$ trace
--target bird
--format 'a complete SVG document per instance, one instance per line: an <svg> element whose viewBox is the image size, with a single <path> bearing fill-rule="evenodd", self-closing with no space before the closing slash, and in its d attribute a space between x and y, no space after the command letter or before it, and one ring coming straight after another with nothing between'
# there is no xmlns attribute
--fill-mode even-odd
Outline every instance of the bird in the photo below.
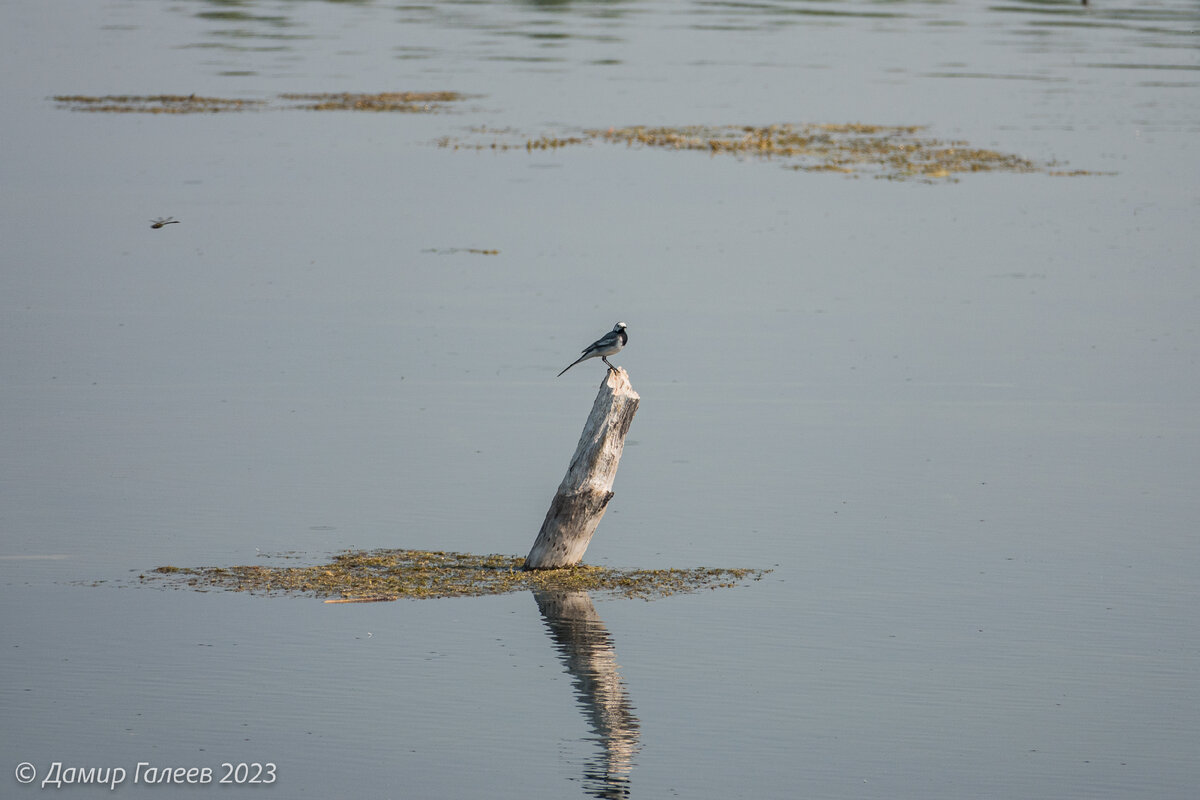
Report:
<svg viewBox="0 0 1200 800"><path fill-rule="evenodd" d="M152 222L151 229L157 229L161 228L166 225L181 222L171 217L167 217L163 218L157 218L150 221Z"/></svg>
<svg viewBox="0 0 1200 800"><path fill-rule="evenodd" d="M607 356L614 355L622 349L628 341L627 326L625 322L618 322L611 331L584 349L580 358L570 364L561 372L556 377L560 376L572 367L585 360L599 356L609 368L615 371L617 368L607 361Z"/></svg>

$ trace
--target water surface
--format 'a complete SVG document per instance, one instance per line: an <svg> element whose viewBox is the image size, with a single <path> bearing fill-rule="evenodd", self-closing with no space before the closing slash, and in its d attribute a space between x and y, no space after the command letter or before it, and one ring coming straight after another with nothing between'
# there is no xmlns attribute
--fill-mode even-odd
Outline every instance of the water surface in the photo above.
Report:
<svg viewBox="0 0 1200 800"><path fill-rule="evenodd" d="M6 656L0 663L7 797L38 792L13 778L18 763L124 767L276 762L279 796L480 797L1193 797L1199 734L1196 537L1200 401L1197 250L1200 14L1193 3L912 2L612 3L138 2L8 3L0 12L3 89L0 215L0 576ZM609 509L586 558L601 565L772 567L758 584L653 602L523 596L362 605L141 589L125 583L155 565L241 564L378 546L524 554L531 545L603 374L600 368L552 376L620 318L632 337L619 359L642 398ZM484 129L536 137L618 125L925 124L930 134L1102 175L986 174L930 184L794 172L777 163L600 144L533 153L449 151L434 142ZM198 115L90 114L57 108L55 94L186 94L255 99L295 92L459 91L470 99L438 115L279 111ZM113 796L109 789L72 787L74 796ZM170 214L182 222L152 231L149 220Z"/></svg>

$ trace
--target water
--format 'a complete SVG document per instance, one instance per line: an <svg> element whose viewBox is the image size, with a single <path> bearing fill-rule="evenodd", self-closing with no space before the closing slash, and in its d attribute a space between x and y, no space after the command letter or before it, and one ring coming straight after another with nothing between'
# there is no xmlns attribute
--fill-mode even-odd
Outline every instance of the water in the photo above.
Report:
<svg viewBox="0 0 1200 800"><path fill-rule="evenodd" d="M19 763L89 766L134 768L275 762L278 797L1192 797L1197 779L1197 459L1200 448L1197 248L1200 14L1193 3L619 3L111 3L7 3L0 12L3 157L0 161L0 410L0 568L5 656L0 664L6 797L35 794L12 776ZM618 358L642 397L609 510L586 561L619 566L750 566L775 570L751 586L659 601L505 597L352 606L135 588L124 582L157 565L245 564L292 551L311 559L348 547L407 547L524 554L573 448L603 370L556 372L620 318L632 343ZM432 143L487 127L530 137L614 126L850 122L929 125L928 134L1105 175L985 174L934 185L793 172L777 164L596 144L534 153L450 151ZM433 115L273 111L207 115L88 114L56 108L52 96L174 93L268 100L286 92L457 90L469 99ZM150 231L149 220L169 214L182 223Z"/></svg>

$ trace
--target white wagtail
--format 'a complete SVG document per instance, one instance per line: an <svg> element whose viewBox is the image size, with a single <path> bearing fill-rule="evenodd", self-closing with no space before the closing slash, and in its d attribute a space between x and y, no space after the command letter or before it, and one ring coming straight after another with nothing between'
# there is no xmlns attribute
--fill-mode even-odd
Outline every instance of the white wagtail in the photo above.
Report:
<svg viewBox="0 0 1200 800"><path fill-rule="evenodd" d="M611 331L590 345L582 351L583 355L559 373L559 377L572 367L585 360L599 356L609 368L615 371L617 368L607 361L607 356L614 355L624 347L628 340L628 335L626 331L626 323L618 321Z"/></svg>

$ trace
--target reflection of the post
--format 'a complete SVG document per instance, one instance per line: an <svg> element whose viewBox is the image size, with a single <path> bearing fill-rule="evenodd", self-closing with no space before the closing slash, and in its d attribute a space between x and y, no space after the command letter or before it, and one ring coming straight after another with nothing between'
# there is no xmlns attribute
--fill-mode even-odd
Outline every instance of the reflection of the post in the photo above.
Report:
<svg viewBox="0 0 1200 800"><path fill-rule="evenodd" d="M587 793L598 798L624 798L630 795L629 775L638 746L639 735L638 722L619 674L612 641L587 592L534 590L534 595L549 631L573 681L577 698L601 746L601 752L584 765L584 788Z"/></svg>

